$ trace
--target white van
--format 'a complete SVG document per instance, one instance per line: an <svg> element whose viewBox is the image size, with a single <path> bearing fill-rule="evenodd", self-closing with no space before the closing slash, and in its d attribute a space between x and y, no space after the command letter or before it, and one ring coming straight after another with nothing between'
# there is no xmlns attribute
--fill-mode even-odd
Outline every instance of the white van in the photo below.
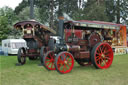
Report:
<svg viewBox="0 0 128 85"><path fill-rule="evenodd" d="M18 53L18 49L21 47L28 47L26 45L26 41L23 39L4 39L6 40L2 40L2 50L4 53L5 54L17 54Z"/></svg>

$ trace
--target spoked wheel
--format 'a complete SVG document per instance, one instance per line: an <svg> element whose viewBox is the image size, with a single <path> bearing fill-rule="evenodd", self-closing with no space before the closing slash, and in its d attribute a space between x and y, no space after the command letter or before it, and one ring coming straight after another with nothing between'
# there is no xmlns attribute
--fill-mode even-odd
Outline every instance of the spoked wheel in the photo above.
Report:
<svg viewBox="0 0 128 85"><path fill-rule="evenodd" d="M67 52L62 52L60 53L59 53L57 57L55 59L55 66L57 71L62 74L68 73L73 69L74 63L74 59L71 53Z"/></svg>
<svg viewBox="0 0 128 85"><path fill-rule="evenodd" d="M111 47L108 43L99 43L97 44L96 44L92 50L91 57L92 62L93 64L96 68L105 69L111 66L113 59L113 51Z"/></svg>
<svg viewBox="0 0 128 85"><path fill-rule="evenodd" d="M19 63L23 65L24 64L26 63L26 58L25 54L26 56L25 48L19 48L18 53L18 57L17 55L18 61Z"/></svg>
<svg viewBox="0 0 128 85"><path fill-rule="evenodd" d="M54 66L55 56L54 51L48 51L44 57L43 58L43 63L45 68L49 70L55 70L55 64Z"/></svg>

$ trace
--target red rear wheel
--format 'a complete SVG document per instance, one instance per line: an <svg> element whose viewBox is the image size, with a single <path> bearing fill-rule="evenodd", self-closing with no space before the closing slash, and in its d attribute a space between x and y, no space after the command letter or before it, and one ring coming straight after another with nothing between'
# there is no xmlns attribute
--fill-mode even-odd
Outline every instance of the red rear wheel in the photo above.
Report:
<svg viewBox="0 0 128 85"><path fill-rule="evenodd" d="M74 65L74 59L71 53L67 52L62 52L60 53L59 53L57 57L55 59L55 66L58 72L63 74L68 73L71 71Z"/></svg>
<svg viewBox="0 0 128 85"><path fill-rule="evenodd" d="M54 66L55 56L53 51L48 51L44 57L43 58L43 63L45 68L49 70L55 70L55 64Z"/></svg>
<svg viewBox="0 0 128 85"><path fill-rule="evenodd" d="M111 47L108 43L99 43L97 44L96 44L92 50L91 57L92 62L93 64L96 68L105 69L111 66L113 59L113 51Z"/></svg>

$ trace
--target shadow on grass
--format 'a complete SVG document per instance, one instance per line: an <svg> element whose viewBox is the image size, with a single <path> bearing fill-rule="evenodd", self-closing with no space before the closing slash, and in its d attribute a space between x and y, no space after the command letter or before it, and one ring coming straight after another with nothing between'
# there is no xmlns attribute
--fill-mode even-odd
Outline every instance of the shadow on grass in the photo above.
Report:
<svg viewBox="0 0 128 85"><path fill-rule="evenodd" d="M74 66L72 70L73 74L74 72L78 72L81 71L79 72L89 71L93 71L97 70L93 65L85 66L81 66L75 62ZM40 67L46 68L42 66L39 66L40 63L41 65L40 59L34 60L29 60L27 57L26 62L24 65L20 65L24 67L30 67L28 66L32 67L31 66L35 68L35 67L39 68L37 67L41 68ZM47 71L51 73L54 71L50 71L46 69L44 70ZM17 62L16 61L16 63L17 63ZM56 70L55 69L55 71L56 71Z"/></svg>
<svg viewBox="0 0 128 85"><path fill-rule="evenodd" d="M73 69L76 70L96 70L96 68L92 65L87 66L83 66L77 65L76 67L75 65Z"/></svg>
<svg viewBox="0 0 128 85"><path fill-rule="evenodd" d="M34 60L29 60L27 57L26 62L24 65L19 65L19 66L24 66L25 65L28 66L31 65L29 66L34 65L40 66L38 65L41 64L40 59ZM17 62L15 62L16 67L17 65L16 64L18 64L18 60Z"/></svg>

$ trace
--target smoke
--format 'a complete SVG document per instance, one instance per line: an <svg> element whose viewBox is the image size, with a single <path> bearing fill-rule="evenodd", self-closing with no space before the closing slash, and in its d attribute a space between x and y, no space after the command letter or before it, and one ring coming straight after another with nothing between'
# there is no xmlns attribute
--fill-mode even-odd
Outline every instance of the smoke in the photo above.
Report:
<svg viewBox="0 0 128 85"><path fill-rule="evenodd" d="M68 14L64 13L63 12L64 19L69 21L73 21L73 20Z"/></svg>

